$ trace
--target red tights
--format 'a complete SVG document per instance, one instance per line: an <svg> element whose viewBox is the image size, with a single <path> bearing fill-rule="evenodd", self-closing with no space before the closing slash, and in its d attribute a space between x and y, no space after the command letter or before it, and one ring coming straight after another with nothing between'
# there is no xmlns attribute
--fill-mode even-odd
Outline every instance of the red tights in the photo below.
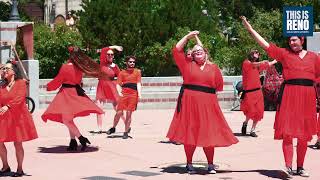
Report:
<svg viewBox="0 0 320 180"><path fill-rule="evenodd" d="M190 145L184 145L184 148L187 159L187 163L190 164L192 164L192 159L194 152L196 148L196 146ZM214 147L203 147L203 150L206 156L208 163L209 164L213 164L214 151Z"/></svg>
<svg viewBox="0 0 320 180"><path fill-rule="evenodd" d="M283 141L282 147L285 161L286 166L288 167L292 167L293 151L293 138L289 136L288 136L284 138ZM305 157L307 149L307 140L299 138L298 137L297 150L296 148L297 154L297 167L303 167Z"/></svg>

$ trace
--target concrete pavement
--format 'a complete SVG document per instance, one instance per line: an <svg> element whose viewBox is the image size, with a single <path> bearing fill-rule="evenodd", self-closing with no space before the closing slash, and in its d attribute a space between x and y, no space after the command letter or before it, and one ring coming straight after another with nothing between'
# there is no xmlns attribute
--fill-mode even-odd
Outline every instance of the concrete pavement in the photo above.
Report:
<svg viewBox="0 0 320 180"><path fill-rule="evenodd" d="M131 137L127 140L121 139L124 127L121 121L116 134L108 137L105 133L101 134L92 134L88 132L96 128L96 117L93 115L75 120L80 130L92 143L87 152L70 153L65 150L69 142L68 131L64 125L52 122L45 123L39 118L44 110L38 110L33 114L39 136L37 140L24 143L25 151L24 171L29 175L21 178L0 177L0 179L51 180L123 180L149 180L166 179L179 180L194 179L198 180L213 179L231 180L262 179L283 179L280 170L284 165L281 146L281 141L273 141L273 130L274 112L265 112L265 117L257 129L258 138L240 136L240 130L244 117L242 112L224 110L224 114L230 126L239 139L239 143L230 147L216 149L214 163L219 165L218 173L214 175L206 174L206 158L201 148L197 148L193 159L199 173L195 175L190 175L185 172L185 158L183 146L169 143L165 137L173 115L174 110L139 110L133 114ZM293 177L297 180L301 179L316 180L320 179L320 150L315 150L308 148L305 164L305 168L311 174L311 178ZM10 164L12 171L16 169L13 143L7 143ZM111 126L114 113L112 110L107 110L104 124L105 130ZM296 157L294 157L294 170L295 168ZM314 144L315 138L310 144Z"/></svg>

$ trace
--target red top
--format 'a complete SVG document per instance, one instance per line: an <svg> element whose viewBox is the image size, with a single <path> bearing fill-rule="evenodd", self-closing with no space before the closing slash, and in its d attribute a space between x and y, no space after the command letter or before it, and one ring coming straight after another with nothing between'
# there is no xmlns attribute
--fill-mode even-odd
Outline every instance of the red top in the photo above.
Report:
<svg viewBox="0 0 320 180"><path fill-rule="evenodd" d="M243 63L242 66L242 70L243 88L244 90L248 90L257 88L261 88L260 76L260 72L264 70L266 70L269 65L268 62L263 62L258 65L254 65L253 63L246 59Z"/></svg>
<svg viewBox="0 0 320 180"><path fill-rule="evenodd" d="M75 84L80 84L82 80L82 71L74 66L75 65L67 64L63 64L59 71L58 75L51 81L47 84L47 91L50 91L58 89L63 83L68 84L77 85Z"/></svg>
<svg viewBox="0 0 320 180"><path fill-rule="evenodd" d="M135 68L132 70L122 70L119 74L118 78L117 83L121 86L126 83L141 83L141 70ZM138 93L135 90L128 88L123 88L122 91L123 94L129 94Z"/></svg>
<svg viewBox="0 0 320 180"><path fill-rule="evenodd" d="M315 80L315 78L320 76L320 57L315 54L315 53L309 51L308 50L306 55L301 59L298 55L289 50L285 48L280 48L275 45L271 43L269 48L267 49L266 50L269 56L275 59L281 63L283 67L283 76L285 80L292 79L297 79L299 78Z"/></svg>
<svg viewBox="0 0 320 180"><path fill-rule="evenodd" d="M118 67L119 66L113 63L108 65L106 64L102 64L100 63L101 70L107 74L110 78L113 78L118 77L118 76L120 72L120 68Z"/></svg>

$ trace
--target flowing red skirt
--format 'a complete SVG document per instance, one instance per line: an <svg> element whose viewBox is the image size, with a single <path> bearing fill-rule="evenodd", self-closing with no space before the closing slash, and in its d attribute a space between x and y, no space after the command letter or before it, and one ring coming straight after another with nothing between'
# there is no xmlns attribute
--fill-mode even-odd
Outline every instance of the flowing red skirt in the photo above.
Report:
<svg viewBox="0 0 320 180"><path fill-rule="evenodd" d="M97 87L96 96L96 100L97 100L105 102L107 101L112 102L117 102L119 98L118 91L117 93L116 86L116 81L103 80L99 80Z"/></svg>
<svg viewBox="0 0 320 180"><path fill-rule="evenodd" d="M243 111L244 115L247 117L248 117L254 121L259 121L263 118L264 112L264 100L262 90L260 90L251 92L245 94L245 98L242 100L241 101L240 110Z"/></svg>
<svg viewBox="0 0 320 180"><path fill-rule="evenodd" d="M44 121L50 120L63 123L62 122L62 115L73 115L73 118L77 117L86 116L90 115L90 113L102 114L104 113L102 109L97 106L88 96L78 96L78 95L75 88L61 88L60 90L42 116L41 116Z"/></svg>
<svg viewBox="0 0 320 180"><path fill-rule="evenodd" d="M277 139L283 139L284 136L290 136L294 138L306 138L311 141L313 134L314 136L317 132L316 95L314 87L299 86L291 85L286 85L284 91L281 103L280 108L276 113L276 116L274 126L275 131L274 138Z"/></svg>
<svg viewBox="0 0 320 180"><path fill-rule="evenodd" d="M0 115L0 142L22 142L32 140L38 138L37 132L31 115L28 110L25 104L23 103L18 107L12 108L2 115Z"/></svg>
<svg viewBox="0 0 320 180"><path fill-rule="evenodd" d="M186 89L182 98L182 105L181 110L178 114L177 110L175 113L168 132L167 137L172 141L190 145L193 145L201 147L207 147L211 146L218 147L224 147L229 146L238 142L238 139L234 135L227 123L219 106L216 94L210 94Z"/></svg>

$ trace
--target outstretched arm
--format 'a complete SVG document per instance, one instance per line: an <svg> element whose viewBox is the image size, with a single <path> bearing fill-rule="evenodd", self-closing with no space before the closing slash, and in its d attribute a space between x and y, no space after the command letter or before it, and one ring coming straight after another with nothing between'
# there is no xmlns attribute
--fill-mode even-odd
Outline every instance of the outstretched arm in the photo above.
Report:
<svg viewBox="0 0 320 180"><path fill-rule="evenodd" d="M265 49L269 48L269 44L260 34L255 31L247 20L245 16L241 16L240 19L241 19L243 24L248 31L259 45L263 48Z"/></svg>
<svg viewBox="0 0 320 180"><path fill-rule="evenodd" d="M199 34L199 31L192 31L190 32L181 39L176 45L176 47L178 51L182 51L189 39L192 39L190 38L194 37Z"/></svg>

